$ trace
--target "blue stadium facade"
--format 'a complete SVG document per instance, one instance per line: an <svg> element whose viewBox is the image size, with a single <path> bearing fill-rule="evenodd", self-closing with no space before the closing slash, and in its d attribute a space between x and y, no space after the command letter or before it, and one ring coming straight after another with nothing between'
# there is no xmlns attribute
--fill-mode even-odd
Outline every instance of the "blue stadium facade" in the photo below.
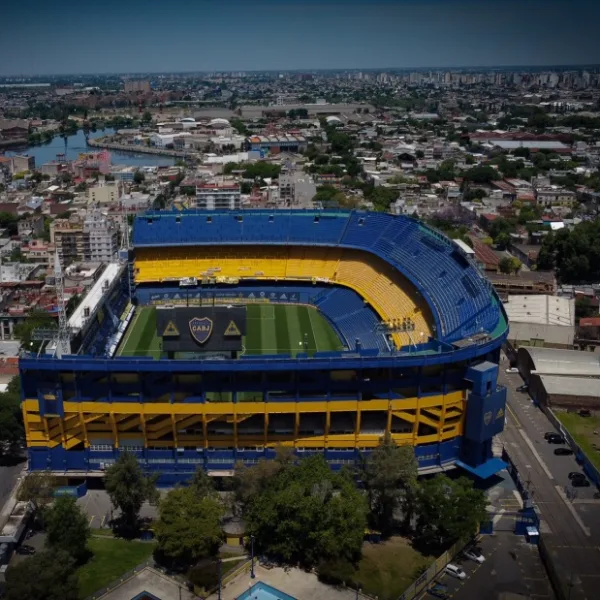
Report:
<svg viewBox="0 0 600 600"><path fill-rule="evenodd" d="M492 455L492 437L503 429L506 392L497 382L499 353L508 331L507 317L493 289L463 251L440 233L413 219L369 212L277 211L252 210L238 212L156 212L137 217L134 226L134 258L114 287L106 294L104 312L120 318L101 318L82 339L76 355L61 358L25 357L20 362L24 412L31 470L48 469L71 476L96 475L115 461L122 449L135 453L146 471L159 473L163 485L185 480L199 466L214 474L231 472L237 462L248 464L273 456L279 443L293 447L299 456L322 452L333 468L351 465L377 445L384 432L401 444L413 444L421 472L432 472L458 465L484 478L503 466ZM233 360L155 360L143 357L111 357L110 347L128 312L126 294L128 276L132 278L135 304L174 304L198 301L297 303L315 305L346 342L347 351L285 356L246 356ZM198 286L183 290L177 282L183 278L197 278Z"/></svg>

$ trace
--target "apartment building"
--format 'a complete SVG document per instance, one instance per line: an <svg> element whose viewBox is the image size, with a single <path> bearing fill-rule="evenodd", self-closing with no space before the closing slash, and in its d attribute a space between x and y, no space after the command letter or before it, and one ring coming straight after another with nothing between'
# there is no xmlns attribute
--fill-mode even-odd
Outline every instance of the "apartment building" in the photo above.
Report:
<svg viewBox="0 0 600 600"><path fill-rule="evenodd" d="M549 186L536 189L536 200L538 205L548 208L555 207L571 208L574 204L576 200L576 195L574 191L554 186Z"/></svg>
<svg viewBox="0 0 600 600"><path fill-rule="evenodd" d="M74 262L88 261L107 262L113 259L118 249L119 232L115 223L110 219L98 211L90 211L84 219L78 216L74 215L67 219L57 219L51 224L50 231L51 243L54 243L62 265L68 265Z"/></svg>
<svg viewBox="0 0 600 600"><path fill-rule="evenodd" d="M236 210L240 208L241 193L239 185L234 185L228 184L224 185L205 183L198 183L196 186L196 207L200 209L211 210Z"/></svg>
<svg viewBox="0 0 600 600"><path fill-rule="evenodd" d="M151 86L149 80L134 80L130 81L124 81L124 93L136 93L140 92L145 93L149 93L151 90Z"/></svg>
<svg viewBox="0 0 600 600"><path fill-rule="evenodd" d="M88 236L89 242L89 258L85 259L95 262L108 262L113 261L118 250L119 234L119 229L113 220L108 218L101 213L97 212L89 212L85 219L83 227L83 233Z"/></svg>
<svg viewBox="0 0 600 600"><path fill-rule="evenodd" d="M114 204L118 202L123 192L122 183L115 181L109 181L87 189L87 201L88 205L105 205Z"/></svg>

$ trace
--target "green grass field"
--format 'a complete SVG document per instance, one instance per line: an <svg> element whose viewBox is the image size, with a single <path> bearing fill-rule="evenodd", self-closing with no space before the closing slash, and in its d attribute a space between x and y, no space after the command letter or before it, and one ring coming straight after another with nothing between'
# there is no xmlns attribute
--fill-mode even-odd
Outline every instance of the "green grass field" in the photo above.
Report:
<svg viewBox="0 0 600 600"><path fill-rule="evenodd" d="M327 321L315 308L301 305L277 305L248 305L247 310L247 330L243 342L244 353L253 355L296 354L306 351L311 355L318 351L342 350L343 345L338 336ZM156 309L152 307L142 307L137 309L133 320L125 334L118 351L118 356L140 356L160 358L160 339L156 333Z"/></svg>
<svg viewBox="0 0 600 600"><path fill-rule="evenodd" d="M155 547L153 543L110 538L105 539L93 537L88 541L88 546L93 555L89 561L78 569L77 573L79 582L80 597L85 598L109 584L114 582L125 573L150 558Z"/></svg>
<svg viewBox="0 0 600 600"><path fill-rule="evenodd" d="M574 412L559 411L555 411L556 416L559 420L569 432L573 438L585 453L589 459L596 467L600 469L600 436L594 434L600 427L600 417L595 416L589 417L583 417Z"/></svg>

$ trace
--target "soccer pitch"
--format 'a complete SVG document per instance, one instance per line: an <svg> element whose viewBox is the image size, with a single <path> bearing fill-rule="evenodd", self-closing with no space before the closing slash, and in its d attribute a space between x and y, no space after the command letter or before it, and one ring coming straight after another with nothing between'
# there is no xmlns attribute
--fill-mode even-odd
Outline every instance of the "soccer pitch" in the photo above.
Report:
<svg viewBox="0 0 600 600"><path fill-rule="evenodd" d="M300 352L306 352L310 355L317 351L336 351L344 349L343 344L331 326L314 307L299 305L280 305L274 304L256 305L250 304L247 308L246 336L243 341L243 353L250 355L264 355L287 354L294 356ZM156 333L156 309L151 306L138 308L118 350L118 356L141 356L157 358L161 357L160 340Z"/></svg>

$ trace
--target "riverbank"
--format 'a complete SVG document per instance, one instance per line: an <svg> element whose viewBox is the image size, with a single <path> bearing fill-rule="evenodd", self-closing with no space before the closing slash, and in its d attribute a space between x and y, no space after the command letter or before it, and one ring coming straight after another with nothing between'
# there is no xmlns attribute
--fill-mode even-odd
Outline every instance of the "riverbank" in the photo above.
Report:
<svg viewBox="0 0 600 600"><path fill-rule="evenodd" d="M147 146L123 144L112 142L107 142L103 141L103 138L88 139L88 145L94 147L130 152L151 154L156 155L160 155L172 157L178 157L185 158L191 154L187 152L165 149L160 149Z"/></svg>

